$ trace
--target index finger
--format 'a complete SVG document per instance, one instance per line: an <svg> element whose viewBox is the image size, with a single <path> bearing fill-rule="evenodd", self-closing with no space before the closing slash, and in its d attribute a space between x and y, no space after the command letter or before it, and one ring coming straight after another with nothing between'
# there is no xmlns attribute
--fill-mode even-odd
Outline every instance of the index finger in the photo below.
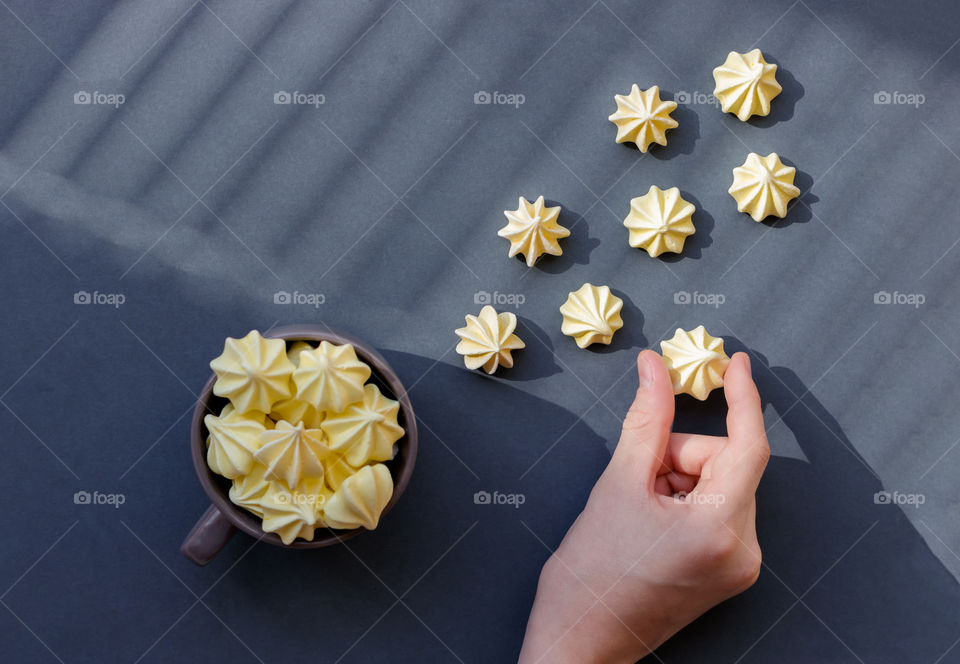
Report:
<svg viewBox="0 0 960 664"><path fill-rule="evenodd" d="M724 375L724 392L728 407L727 422L728 442L717 460L716 479L724 485L729 492L745 496L754 494L769 459L770 451L762 415L760 395L752 378L749 357L741 351L733 356Z"/></svg>

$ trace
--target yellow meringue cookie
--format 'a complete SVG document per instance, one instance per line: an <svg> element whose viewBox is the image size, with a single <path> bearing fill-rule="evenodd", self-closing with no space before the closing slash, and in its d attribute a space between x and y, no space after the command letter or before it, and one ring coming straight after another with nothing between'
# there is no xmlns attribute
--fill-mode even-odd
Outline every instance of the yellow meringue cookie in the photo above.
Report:
<svg viewBox="0 0 960 664"><path fill-rule="evenodd" d="M544 196L539 196L533 204L520 196L518 209L504 212L509 223L498 231L498 235L509 240L511 245L508 255L513 257L520 253L524 255L527 266L532 267L539 256L544 253L557 256L563 254L558 239L569 237L570 231L557 222L562 207L545 207Z"/></svg>
<svg viewBox="0 0 960 664"><path fill-rule="evenodd" d="M263 414L256 411L241 414L228 404L218 416L207 414L203 420L208 432L206 461L211 470L218 474L231 479L247 474L253 464L253 454L260 448L261 442L260 436L265 430Z"/></svg>
<svg viewBox="0 0 960 664"><path fill-rule="evenodd" d="M612 293L607 285L598 287L586 282L578 291L570 292L566 301L560 308L563 319L561 330L563 334L573 337L580 348L584 348L593 343L610 344L615 332L624 326L620 313L624 302Z"/></svg>
<svg viewBox="0 0 960 664"><path fill-rule="evenodd" d="M301 351L299 365L293 372L293 380L296 386L297 398L308 403L319 411L340 412L350 404L362 400L364 384L371 374L370 366L359 360L352 345L348 344L337 345L322 341L317 349Z"/></svg>
<svg viewBox="0 0 960 664"><path fill-rule="evenodd" d="M729 360L723 349L723 339L711 337L702 325L691 331L677 329L672 339L661 342L661 352L672 382L675 394L688 394L699 400L705 400L711 391L723 386L723 379Z"/></svg>
<svg viewBox="0 0 960 664"><path fill-rule="evenodd" d="M254 455L255 460L267 467L266 476L271 479L282 480L291 489L297 489L302 479L310 477L323 477L325 472L322 461L330 452L323 433L320 429L305 429L302 422L295 425L285 421L279 421L274 430L266 430L261 435L261 447Z"/></svg>
<svg viewBox="0 0 960 664"><path fill-rule="evenodd" d="M363 401L349 405L342 413L328 415L321 425L321 430L326 434L328 447L345 458L350 465L358 467L370 461L385 461L393 458L393 444L404 435L404 430L397 422L399 403L382 395L377 385L367 383L364 387Z"/></svg>
<svg viewBox="0 0 960 664"><path fill-rule="evenodd" d="M659 88L655 85L642 92L635 83L628 95L614 95L618 110L607 118L617 126L616 143L634 142L641 152L646 153L651 142L663 146L667 144L666 131L678 126L678 122L669 115L677 106L676 102L660 100Z"/></svg>
<svg viewBox="0 0 960 664"><path fill-rule="evenodd" d="M291 491L285 486L278 482L271 482L269 488L259 503L263 513L262 529L266 532L274 532L279 536L284 544L290 544L298 537L312 541L318 517L315 502L299 499L297 494Z"/></svg>
<svg viewBox="0 0 960 664"><path fill-rule="evenodd" d="M789 202L800 194L800 190L794 184L796 169L783 164L776 152L763 157L751 152L747 157L743 165L733 169L734 180L728 192L737 202L738 211L745 212L758 222L768 216L773 215L782 218L786 216Z"/></svg>
<svg viewBox="0 0 960 664"><path fill-rule="evenodd" d="M783 89L776 80L777 65L767 63L759 49L754 49L746 53L730 52L723 64L712 71L716 84L714 95L721 105L722 111L735 114L741 121L745 121L753 115L764 116L769 115L771 102Z"/></svg>
<svg viewBox="0 0 960 664"><path fill-rule="evenodd" d="M316 421L317 415L317 411L312 405L296 397L294 397L275 403L268 416L275 421L284 420L291 423L303 422L307 428L319 428L311 424Z"/></svg>
<svg viewBox="0 0 960 664"><path fill-rule="evenodd" d="M251 411L268 412L274 403L290 396L290 377L294 367L287 357L285 342L281 339L265 339L255 329L241 339L227 338L223 353L209 364L218 377L213 388L214 394L228 398L240 413Z"/></svg>
<svg viewBox="0 0 960 664"><path fill-rule="evenodd" d="M295 366L299 366L300 353L305 350L313 350L314 346L305 341L299 340L291 343L287 350L287 354L288 358Z"/></svg>
<svg viewBox="0 0 960 664"><path fill-rule="evenodd" d="M629 243L632 247L645 249L651 257L656 257L665 252L680 253L687 236L694 234L695 230L692 220L695 206L682 198L678 188L674 187L664 190L652 185L647 194L632 199L629 212L623 223L629 230Z"/></svg>
<svg viewBox="0 0 960 664"><path fill-rule="evenodd" d="M341 455L333 452L324 462L325 468L325 478L327 486L332 490L338 489L345 479L356 473L359 468L350 465L346 459Z"/></svg>
<svg viewBox="0 0 960 664"><path fill-rule="evenodd" d="M248 473L233 479L233 483L229 491L229 499L235 504L251 512L262 519L263 512L260 502L272 483L265 476L266 466L255 462Z"/></svg>
<svg viewBox="0 0 960 664"><path fill-rule="evenodd" d="M381 513L391 498L393 491L393 481L389 470L382 463L369 466L365 466L352 476L346 479L326 502L323 509L322 519L329 527L339 529L351 529L361 526L371 531L377 527Z"/></svg>
<svg viewBox="0 0 960 664"><path fill-rule="evenodd" d="M492 374L501 365L510 369L513 365L512 351L524 348L525 344L514 332L517 322L515 314L508 312L498 314L492 306L483 306L479 316L466 315L466 327L458 328L455 332L461 339L456 348L457 353L463 355L465 366L469 369L483 368L488 374Z"/></svg>

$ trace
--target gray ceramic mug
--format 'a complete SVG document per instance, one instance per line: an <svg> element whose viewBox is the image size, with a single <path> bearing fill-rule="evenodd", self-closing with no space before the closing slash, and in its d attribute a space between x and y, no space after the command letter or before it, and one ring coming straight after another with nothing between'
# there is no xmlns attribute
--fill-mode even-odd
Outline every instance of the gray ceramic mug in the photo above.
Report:
<svg viewBox="0 0 960 664"><path fill-rule="evenodd" d="M193 415L190 441L193 464L199 480L212 503L190 531L181 547L182 554L199 565L205 565L220 551L238 530L273 545L296 549L318 548L336 544L364 532L364 528L348 530L318 529L313 541L297 540L286 546L277 534L263 531L260 518L231 502L228 495L232 482L212 472L206 464L206 441L208 434L203 417L209 413L218 414L227 401L212 392L216 376L211 376L200 395ZM385 395L400 402L398 421L406 433L397 443L397 453L394 459L386 463L393 478L394 488L393 495L383 511L384 516L396 504L410 480L416 459L418 442L416 421L409 397L395 372L374 349L360 341L317 325L302 325L276 328L264 336L292 341L301 340L309 342L327 341L336 344L352 344L358 357L372 368L371 378Z"/></svg>

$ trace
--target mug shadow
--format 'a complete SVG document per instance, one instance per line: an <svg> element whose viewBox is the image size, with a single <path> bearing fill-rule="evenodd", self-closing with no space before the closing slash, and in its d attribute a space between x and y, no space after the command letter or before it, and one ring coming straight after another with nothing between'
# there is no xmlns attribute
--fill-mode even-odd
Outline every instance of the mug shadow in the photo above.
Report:
<svg viewBox="0 0 960 664"><path fill-rule="evenodd" d="M419 624L418 617L453 651L474 661L505 662L517 659L541 567L581 510L595 481L610 458L604 441L571 411L462 366L405 353L380 350L409 391L418 422L419 452L412 480L400 501L375 531L333 547L303 551L256 545L250 537L236 536L211 566L236 566L217 591L244 608L230 623L238 630L275 630L304 635L296 651L321 646L331 662L349 650L350 661L381 661L386 643L399 644L395 655L417 652L417 661L447 661L451 654ZM370 624L376 624L375 638L357 639ZM391 592L402 597L405 605L383 612L395 602ZM304 589L311 589L312 597L303 604ZM524 352L540 344L531 340ZM535 363L528 356L520 366ZM488 636L478 641L477 630ZM544 362L546 351L534 361ZM183 574L197 575L187 567Z"/></svg>
<svg viewBox="0 0 960 664"><path fill-rule="evenodd" d="M937 661L955 641L960 622L954 613L942 609L960 603L960 585L936 557L899 506L876 502L883 484L858 453L837 422L790 368L770 366L761 354L744 348L735 338L728 337L728 352L743 350L749 352L764 408L770 407L779 418L768 428L772 435L780 424L787 426L807 460L773 456L757 491L757 528L765 563L756 586L711 610L657 650L666 662L734 661L741 662L880 661L884 662ZM705 403L677 399L677 420L684 430L721 435L725 433L723 395L718 389Z"/></svg>

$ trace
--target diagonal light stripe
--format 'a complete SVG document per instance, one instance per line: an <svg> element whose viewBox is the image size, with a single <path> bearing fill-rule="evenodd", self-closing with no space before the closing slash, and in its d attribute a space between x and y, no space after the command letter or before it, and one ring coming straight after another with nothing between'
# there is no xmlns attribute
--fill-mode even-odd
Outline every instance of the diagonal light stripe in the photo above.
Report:
<svg viewBox="0 0 960 664"><path fill-rule="evenodd" d="M597 0L569 27L568 27L553 44L522 73L518 78L518 80L522 80L540 61L562 41L565 36L588 15L601 0Z"/></svg>
<svg viewBox="0 0 960 664"><path fill-rule="evenodd" d="M449 46L446 42L437 35L403 0L398 0L404 7L447 51L475 78L479 80L480 76L475 73Z"/></svg>
<svg viewBox="0 0 960 664"><path fill-rule="evenodd" d="M278 80L281 78L247 45L245 41L238 36L203 0L198 0L201 5L224 26L248 52L268 71Z"/></svg>
<svg viewBox="0 0 960 664"><path fill-rule="evenodd" d="M76 126L80 122L77 120L62 134L57 139L50 147L45 150L29 168L18 178L14 181L0 197L0 200L4 198L13 190L15 186L27 176L39 162L63 140Z"/></svg>
<svg viewBox="0 0 960 664"><path fill-rule="evenodd" d="M318 77L317 82L323 80L363 39L375 26L379 24L388 13L398 4L399 0L394 0L394 2L356 39L346 51Z"/></svg>
<svg viewBox="0 0 960 664"><path fill-rule="evenodd" d="M200 0L198 0L190 5L188 9L182 13L170 27L159 36L143 54L120 75L119 80L121 80L135 68L157 45L161 41L183 20L196 6Z"/></svg>

